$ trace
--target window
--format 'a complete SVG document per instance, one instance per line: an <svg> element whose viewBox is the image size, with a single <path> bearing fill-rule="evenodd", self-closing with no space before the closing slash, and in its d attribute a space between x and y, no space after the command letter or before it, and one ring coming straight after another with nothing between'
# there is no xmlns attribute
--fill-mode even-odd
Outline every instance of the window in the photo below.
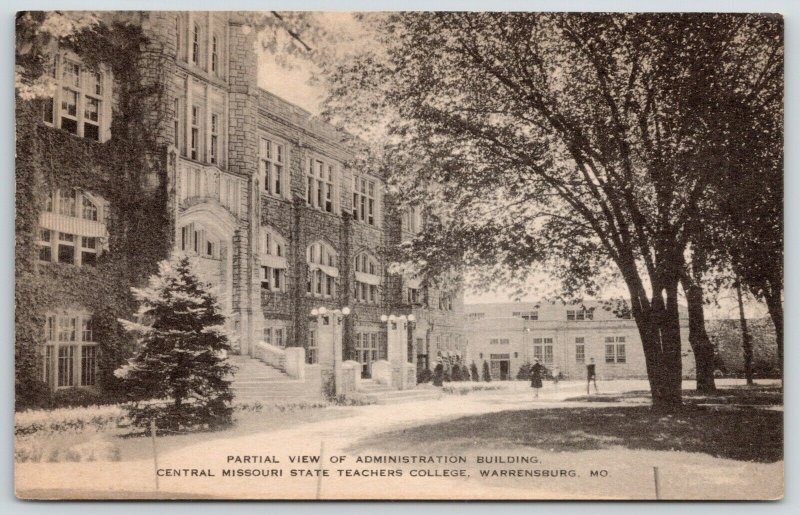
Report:
<svg viewBox="0 0 800 515"><path fill-rule="evenodd" d="M285 163L286 158L285 145L266 138L261 138L260 145L261 174L264 191L272 195L280 197L288 197L288 178Z"/></svg>
<svg viewBox="0 0 800 515"><path fill-rule="evenodd" d="M66 314L51 314L46 317L45 335L46 342L42 349L43 367L42 372L43 380L53 387L93 386L96 382L97 356L96 344L94 340L91 319L90 315Z"/></svg>
<svg viewBox="0 0 800 515"><path fill-rule="evenodd" d="M308 205L316 209L331 213L336 213L338 205L336 198L337 191L335 179L336 176L334 164L318 159L309 159L307 163L306 184L306 201Z"/></svg>
<svg viewBox="0 0 800 515"><path fill-rule="evenodd" d="M626 363L625 336L609 336L605 338L605 363L612 364Z"/></svg>
<svg viewBox="0 0 800 515"><path fill-rule="evenodd" d="M439 309L441 310L452 311L453 308L451 295L442 293L439 297Z"/></svg>
<svg viewBox="0 0 800 515"><path fill-rule="evenodd" d="M38 242L39 248L39 260L45 262L52 262L52 237L53 231L46 229L39 229L39 238Z"/></svg>
<svg viewBox="0 0 800 515"><path fill-rule="evenodd" d="M318 362L318 353L317 344L316 331L311 328L308 332L308 337L306 359L306 364L314 364Z"/></svg>
<svg viewBox="0 0 800 515"><path fill-rule="evenodd" d="M218 114L211 114L211 129L210 152L210 162L215 165L218 161L218 142L219 138L218 129Z"/></svg>
<svg viewBox="0 0 800 515"><path fill-rule="evenodd" d="M272 229L263 226L261 229L260 253L261 273L261 284L262 290L277 292L286 292L286 271L288 267L288 263L285 256L286 248L286 241Z"/></svg>
<svg viewBox="0 0 800 515"><path fill-rule="evenodd" d="M174 137L174 142L175 146L179 151L181 155L185 156L186 154L185 138L183 130L182 131L183 125L181 119L183 115L183 104L181 98L174 98L174 117L173 121Z"/></svg>
<svg viewBox="0 0 800 515"><path fill-rule="evenodd" d="M81 237L81 264L88 265L94 266L96 264L98 249L97 238L93 237Z"/></svg>
<svg viewBox="0 0 800 515"><path fill-rule="evenodd" d="M492 345L508 345L511 341L507 338L492 338L494 339L490 339L489 343Z"/></svg>
<svg viewBox="0 0 800 515"><path fill-rule="evenodd" d="M386 342L383 334L375 331L363 332L355 332L355 360L362 364L362 376L367 377L371 372L371 366L372 362L386 358L387 353L386 348Z"/></svg>
<svg viewBox="0 0 800 515"><path fill-rule="evenodd" d="M371 225L376 225L376 184L374 180L358 176L354 176L353 187L353 216L354 220L361 221Z"/></svg>
<svg viewBox="0 0 800 515"><path fill-rule="evenodd" d="M401 224L403 229L413 234L419 233L422 227L422 218L420 208L411 206L404 209L402 213Z"/></svg>
<svg viewBox="0 0 800 515"><path fill-rule="evenodd" d="M521 318L530 321L534 321L538 320L538 311L525 311L523 312L513 312L511 317L517 318Z"/></svg>
<svg viewBox="0 0 800 515"><path fill-rule="evenodd" d="M103 222L105 209L103 200L81 190L73 189L65 191L57 190L49 193L43 211L40 216L38 239L39 260L43 262L54 262L83 265L95 265L101 249L101 238L106 238L106 228ZM64 232L55 229L66 227L75 232Z"/></svg>
<svg viewBox="0 0 800 515"><path fill-rule="evenodd" d="M581 321L584 320L593 320L594 308L587 308L583 307L576 310L567 310L567 320Z"/></svg>
<svg viewBox="0 0 800 515"><path fill-rule="evenodd" d="M218 44L217 35L213 35L211 43L211 70L214 74L218 74Z"/></svg>
<svg viewBox="0 0 800 515"><path fill-rule="evenodd" d="M553 363L553 338L533 338L533 344L534 358L545 364L545 365Z"/></svg>
<svg viewBox="0 0 800 515"><path fill-rule="evenodd" d="M337 253L328 244L321 242L311 244L307 248L308 277L307 280L307 294L322 297L336 297L336 280L338 277L338 270L337 266L338 258Z"/></svg>
<svg viewBox="0 0 800 515"><path fill-rule="evenodd" d="M192 34L192 63L199 66L200 58L200 29L198 25L194 23Z"/></svg>
<svg viewBox="0 0 800 515"><path fill-rule="evenodd" d="M181 227L181 236L180 247L181 251L197 255L201 257L213 259L220 259L220 241L215 238L201 225L197 223L191 223Z"/></svg>
<svg viewBox="0 0 800 515"><path fill-rule="evenodd" d="M175 23L176 39L176 56L180 58L181 56L182 44L181 46L182 34L182 25L181 14L177 14Z"/></svg>
<svg viewBox="0 0 800 515"><path fill-rule="evenodd" d="M265 343L280 347L285 347L288 339L288 330L282 321L268 321L264 322L267 324L263 329L263 339Z"/></svg>
<svg viewBox="0 0 800 515"><path fill-rule="evenodd" d="M98 141L106 139L104 132L109 126L108 120L104 120L104 110L110 100L109 88L105 88L106 74L103 69L92 69L81 64L75 56L68 56L64 52L50 60L47 65L50 76L54 78L57 84L54 96L44 100L42 104L42 120L46 123L55 126L75 135Z"/></svg>
<svg viewBox="0 0 800 515"><path fill-rule="evenodd" d="M381 282L377 260L365 251L356 256L355 261L354 297L357 302L375 304L378 302L378 289Z"/></svg>
<svg viewBox="0 0 800 515"><path fill-rule="evenodd" d="M81 349L81 386L92 386L95 384L96 368L96 346L83 346Z"/></svg>
<svg viewBox="0 0 800 515"><path fill-rule="evenodd" d="M420 304L420 293L419 288L410 287L405 289L405 294L407 303L412 304Z"/></svg>
<svg viewBox="0 0 800 515"><path fill-rule="evenodd" d="M575 360L577 364L581 364L585 363L585 343L583 337L575 337Z"/></svg>
<svg viewBox="0 0 800 515"><path fill-rule="evenodd" d="M193 160L198 160L200 153L200 117L201 119L200 108L194 105L191 108L191 126L190 149L190 158Z"/></svg>
<svg viewBox="0 0 800 515"><path fill-rule="evenodd" d="M480 320L485 318L485 313L468 313L467 316L468 320L475 321Z"/></svg>

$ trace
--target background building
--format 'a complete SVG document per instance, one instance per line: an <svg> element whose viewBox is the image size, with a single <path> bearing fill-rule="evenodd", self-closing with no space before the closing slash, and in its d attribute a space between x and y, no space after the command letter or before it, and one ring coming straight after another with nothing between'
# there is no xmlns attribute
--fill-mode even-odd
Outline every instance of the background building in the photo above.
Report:
<svg viewBox="0 0 800 515"><path fill-rule="evenodd" d="M646 377L645 359L641 342L635 322L629 318L622 318L604 308L602 303L594 301L575 305L527 302L471 304L465 306L468 359L479 364L488 361L494 379L516 378L521 366L538 358L551 374L556 367L565 378L580 379L585 377L587 364L594 357L598 377L602 379ZM688 345L688 313L681 309L681 330L684 349L683 367L684 375L691 376L694 370L694 360Z"/></svg>

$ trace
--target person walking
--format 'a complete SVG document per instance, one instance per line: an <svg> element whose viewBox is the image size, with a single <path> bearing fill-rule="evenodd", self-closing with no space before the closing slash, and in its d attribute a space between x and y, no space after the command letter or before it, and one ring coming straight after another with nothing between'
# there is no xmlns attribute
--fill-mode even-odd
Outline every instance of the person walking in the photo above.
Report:
<svg viewBox="0 0 800 515"><path fill-rule="evenodd" d="M542 378L544 371L544 367L540 364L538 359L535 359L530 371L531 387L534 388L535 398L539 398L539 391L542 387Z"/></svg>
<svg viewBox="0 0 800 515"><path fill-rule="evenodd" d="M555 393L558 394L558 386L560 378L561 373L560 371L560 367L556 366L554 366L552 370L552 377L554 389Z"/></svg>
<svg viewBox="0 0 800 515"><path fill-rule="evenodd" d="M590 395L590 385L593 381L594 385L595 393L599 393L596 380L596 367L594 358L590 358L590 363L586 365L587 373L587 395Z"/></svg>

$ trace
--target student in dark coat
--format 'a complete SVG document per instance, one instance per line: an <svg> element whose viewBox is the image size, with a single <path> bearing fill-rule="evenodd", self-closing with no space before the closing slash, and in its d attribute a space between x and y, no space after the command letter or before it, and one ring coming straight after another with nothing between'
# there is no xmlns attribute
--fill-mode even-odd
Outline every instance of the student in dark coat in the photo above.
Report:
<svg viewBox="0 0 800 515"><path fill-rule="evenodd" d="M538 398L539 394L539 389L542 388L542 378L544 374L544 367L540 364L538 359L535 359L530 371L531 386L535 392L535 398Z"/></svg>

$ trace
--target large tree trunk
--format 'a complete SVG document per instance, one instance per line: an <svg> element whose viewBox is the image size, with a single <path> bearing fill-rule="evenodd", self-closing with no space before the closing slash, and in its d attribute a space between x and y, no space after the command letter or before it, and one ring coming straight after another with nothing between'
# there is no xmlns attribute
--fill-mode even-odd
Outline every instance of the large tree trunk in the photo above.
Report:
<svg viewBox="0 0 800 515"><path fill-rule="evenodd" d="M783 329L784 319L783 307L781 297L781 289L774 289L764 296L766 301L769 313L775 327L777 348L777 358L778 364L781 374L781 379L783 379L783 343L784 333Z"/></svg>
<svg viewBox="0 0 800 515"><path fill-rule="evenodd" d="M748 385L753 385L753 369L752 365L753 361L752 340L751 340L744 311L743 298L740 282L737 279L736 284L736 289L739 313L740 325L742 336L742 342L744 363L746 383Z"/></svg>
<svg viewBox="0 0 800 515"><path fill-rule="evenodd" d="M696 390L700 392L712 392L716 390L714 376L714 348L706 331L704 314L703 293L702 286L686 272L682 276L681 281L687 302L689 319L689 340L695 359Z"/></svg>
<svg viewBox="0 0 800 515"><path fill-rule="evenodd" d="M681 381L681 349L680 326L677 297L678 279L677 274L661 287L653 286L653 298L649 300L637 275L624 273L631 295L632 311L642 341L648 378L650 384L653 408L657 410L672 411L680 408L682 402Z"/></svg>

